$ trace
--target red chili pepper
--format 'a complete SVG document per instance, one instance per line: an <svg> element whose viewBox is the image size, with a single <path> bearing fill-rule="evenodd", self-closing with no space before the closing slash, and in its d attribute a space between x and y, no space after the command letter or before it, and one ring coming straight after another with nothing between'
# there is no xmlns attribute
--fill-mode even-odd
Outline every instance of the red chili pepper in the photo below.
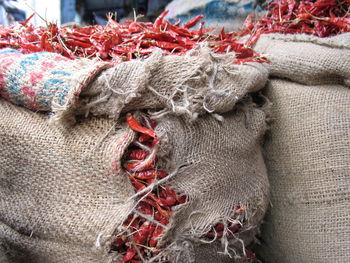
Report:
<svg viewBox="0 0 350 263"><path fill-rule="evenodd" d="M136 33L143 31L143 29L140 25L140 24L136 22L133 22L129 24L128 28L129 32Z"/></svg>
<svg viewBox="0 0 350 263"><path fill-rule="evenodd" d="M92 45L93 44L84 42L76 40L71 39L73 40L67 40L66 43L72 45L73 47L76 46L86 48L90 48Z"/></svg>
<svg viewBox="0 0 350 263"><path fill-rule="evenodd" d="M177 197L177 202L180 204L182 204L186 202L187 200L187 198L184 194L183 196Z"/></svg>
<svg viewBox="0 0 350 263"><path fill-rule="evenodd" d="M127 122L131 129L133 129L133 130L143 134L146 134L156 139L157 138L156 135L155 131L149 129L143 126L130 114L130 113L126 115Z"/></svg>
<svg viewBox="0 0 350 263"><path fill-rule="evenodd" d="M246 19L243 25L243 29L248 30L248 32L247 33L253 30L254 26L254 23L253 23L255 16L254 14L249 14Z"/></svg>
<svg viewBox="0 0 350 263"><path fill-rule="evenodd" d="M169 10L165 10L167 11L162 12L157 18L154 23L153 27L156 28L160 28L163 23L163 20L165 16L169 13Z"/></svg>
<svg viewBox="0 0 350 263"><path fill-rule="evenodd" d="M150 231L150 224L147 220L146 222L142 224L138 231L133 235L134 237L134 242L137 244L145 245L147 241Z"/></svg>
<svg viewBox="0 0 350 263"><path fill-rule="evenodd" d="M187 29L171 25L169 22L166 24L169 31L174 33L183 37L187 37L191 38L193 37L193 33L192 33L188 30Z"/></svg>
<svg viewBox="0 0 350 263"><path fill-rule="evenodd" d="M229 226L229 230L233 233L237 232L240 228L240 225L238 224L236 224L234 225L230 227Z"/></svg>
<svg viewBox="0 0 350 263"><path fill-rule="evenodd" d="M164 229L162 227L158 226L157 226L153 233L151 238L149 242L149 245L152 247L157 247L158 242L160 237L163 233Z"/></svg>
<svg viewBox="0 0 350 263"><path fill-rule="evenodd" d="M204 16L202 15L197 15L197 16L193 18L187 22L185 23L183 27L188 29L193 27L202 19L203 19Z"/></svg>
<svg viewBox="0 0 350 263"><path fill-rule="evenodd" d="M146 48L141 48L137 50L138 54L143 55L147 55L153 52L154 52L154 47L150 47L152 48L148 48L144 49Z"/></svg>
<svg viewBox="0 0 350 263"><path fill-rule="evenodd" d="M340 29L345 31L343 32L347 32L350 31L350 16L349 18L337 17L332 17L328 19L331 24L335 25Z"/></svg>
<svg viewBox="0 0 350 263"><path fill-rule="evenodd" d="M138 179L144 180L149 179L153 179L157 178L159 179L163 178L167 176L167 173L163 171L151 169L152 170L149 170L138 172L135 173L134 177Z"/></svg>
<svg viewBox="0 0 350 263"><path fill-rule="evenodd" d="M219 223L214 226L214 227L217 232L219 231L223 231L224 229L224 225L225 224Z"/></svg>
<svg viewBox="0 0 350 263"><path fill-rule="evenodd" d="M161 223L161 224L166 225L169 223L169 219L166 217L165 217L160 213L158 212L160 211L155 211L154 214L154 219Z"/></svg>
<svg viewBox="0 0 350 263"><path fill-rule="evenodd" d="M137 253L136 249L132 247L128 248L126 253L122 260L122 262L126 262L131 260Z"/></svg>
<svg viewBox="0 0 350 263"><path fill-rule="evenodd" d="M138 211L143 214L150 215L152 215L154 212L152 208L149 204L142 202L140 202L140 206L138 207Z"/></svg>
<svg viewBox="0 0 350 263"><path fill-rule="evenodd" d="M151 200L147 198L143 199L143 202L145 202L156 208L161 215L168 219L169 217L170 219L170 211L166 210L162 208L161 207L158 203L158 199L157 201Z"/></svg>
<svg viewBox="0 0 350 263"><path fill-rule="evenodd" d="M174 36L169 32L152 32L148 33L146 32L141 34L140 38L145 39L158 40L171 42L176 40Z"/></svg>
<svg viewBox="0 0 350 263"><path fill-rule="evenodd" d="M173 206L176 202L176 198L175 198L172 196L168 196L165 198L161 198L159 202L160 205L164 207L169 207Z"/></svg>
<svg viewBox="0 0 350 263"><path fill-rule="evenodd" d="M151 223L149 227L149 234L147 242L148 244L149 242L152 237L155 230L157 226L157 225Z"/></svg>
<svg viewBox="0 0 350 263"><path fill-rule="evenodd" d="M26 26L33 17L35 14L34 12L33 14L29 16L26 20L22 22L17 22L20 24L24 26Z"/></svg>
<svg viewBox="0 0 350 263"><path fill-rule="evenodd" d="M129 178L134 186L137 192L138 192L144 189L145 188L147 187L142 183L137 180L133 177L129 177Z"/></svg>
<svg viewBox="0 0 350 263"><path fill-rule="evenodd" d="M128 163L124 164L124 168L128 171L136 172L138 167L140 167L142 164L142 170L153 169L155 166L155 159L152 159L146 163L138 162Z"/></svg>
<svg viewBox="0 0 350 263"><path fill-rule="evenodd" d="M184 47L183 47L178 44L169 42L161 41L156 41L155 44L158 48L159 47L163 49L170 50L176 50L180 51L183 50Z"/></svg>
<svg viewBox="0 0 350 263"><path fill-rule="evenodd" d="M297 15L297 18L302 19L306 19L304 20L311 18L311 14L309 13L301 13Z"/></svg>
<svg viewBox="0 0 350 263"><path fill-rule="evenodd" d="M251 36L246 43L247 48L248 47L251 47L256 43L263 31L263 28L260 28L252 35ZM252 54L253 50L251 49L250 48L251 52L245 57L252 57L253 53Z"/></svg>
<svg viewBox="0 0 350 263"><path fill-rule="evenodd" d="M143 150L139 149L134 149L132 150L131 150L126 153L126 157L125 158L129 160L144 160L149 154L149 153Z"/></svg>
<svg viewBox="0 0 350 263"><path fill-rule="evenodd" d="M138 139L140 142L144 142L148 141L153 137L148 136L150 135L145 134L141 134Z"/></svg>
<svg viewBox="0 0 350 263"><path fill-rule="evenodd" d="M155 181L155 179L148 179L146 180L145 180L147 185L150 185L154 183Z"/></svg>

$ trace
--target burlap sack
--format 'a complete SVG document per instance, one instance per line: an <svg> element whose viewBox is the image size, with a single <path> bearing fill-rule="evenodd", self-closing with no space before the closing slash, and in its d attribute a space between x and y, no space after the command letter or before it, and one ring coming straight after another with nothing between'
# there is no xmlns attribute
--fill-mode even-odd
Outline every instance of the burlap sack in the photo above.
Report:
<svg viewBox="0 0 350 263"><path fill-rule="evenodd" d="M350 88L338 85L330 85L308 86L280 80L271 80L266 93L273 103L272 112L273 119L269 135L265 144L266 160L271 188L271 200L272 206L263 224L261 256L267 263L348 263L350 258L350 199L350 180L349 176L350 164Z"/></svg>
<svg viewBox="0 0 350 263"><path fill-rule="evenodd" d="M31 112L0 99L0 121L1 169L0 238L14 251L11 255L14 262L113 262L119 258L117 254L108 254L109 243L114 232L132 210L134 202L129 198L134 194L126 175L119 168L119 162L122 152L133 137L132 132L124 127L117 130L111 129L113 122L102 118L86 120L67 130L47 125L48 116ZM169 172L182 166L170 182L170 186L187 195L190 201L174 213L172 221L164 238L165 243L172 243L163 252L175 262L203 262L204 253L220 262L229 262L230 257L216 254L226 252L232 256L241 255L245 245L249 245L257 232L268 203L268 183L259 143L265 128L265 112L252 104L244 109L225 114L223 123L208 115L191 124L183 118L169 117L160 120L157 131L162 140L162 148L159 154L168 166ZM237 205L247 206L243 229L234 239L224 240L222 246L218 243L210 246L203 244L203 235L218 221L230 218L233 208Z"/></svg>
<svg viewBox="0 0 350 263"><path fill-rule="evenodd" d="M73 111L78 101L81 92L95 77L98 73L107 68L113 66L109 63L94 60L84 59L71 60L56 53L42 52L27 54L23 54L18 51L13 49L6 48L0 50L0 96L18 105L20 105L35 111Z"/></svg>
<svg viewBox="0 0 350 263"><path fill-rule="evenodd" d="M255 45L254 50L265 55L271 63L266 65L269 71L270 76L282 78L286 78L298 83L314 85L321 84L338 84L350 86L350 32L336 36L322 39L314 36L306 35L292 35L274 34L262 35Z"/></svg>
<svg viewBox="0 0 350 263"><path fill-rule="evenodd" d="M264 111L252 105L245 105L245 108L234 112L224 113L224 122L218 122L215 118L208 116L199 119L191 125L183 118L169 117L161 121L157 131L167 143L162 144L169 149L168 153L169 163L175 165L182 164L186 166L180 169L175 178L169 183L172 188L187 195L190 201L184 206L174 212L172 223L166 237L173 242L169 249L181 253L182 262L207 262L208 258L216 256L216 262L228 262L229 257L220 258L215 252L220 251L224 253L225 249L206 245L202 237L210 228L214 222L225 222L231 218L233 207L239 205L248 207L245 216L246 221L241 231L232 239L222 240L222 244L229 254L233 257L244 250L244 246L250 244L254 239L268 204L268 183L262 155L259 147L261 138L266 128Z"/></svg>
<svg viewBox="0 0 350 263"><path fill-rule="evenodd" d="M121 112L144 109L163 109L163 113L172 112L178 115L184 115L193 120L205 113L222 113L233 109L234 105L248 93L260 90L264 85L267 79L267 70L258 63L251 63L244 65L233 65L235 54L218 55L211 52L209 48L202 47L197 50L193 50L184 56L163 56L162 50L156 50L149 58L142 60L135 60L113 66L107 63L85 59L70 60L58 54L45 52L36 53L25 55L15 50L3 48L0 52L0 96L14 103L36 111L48 111L54 113L54 119L66 123L75 121L75 116L92 114L98 116L105 115L111 118L118 119Z"/></svg>
<svg viewBox="0 0 350 263"><path fill-rule="evenodd" d="M336 262L341 263L350 262L350 222L349 179L350 143L349 139L350 125L350 91L348 87L350 76L350 58L349 33L334 37L322 39L316 37L299 35L294 36L272 35L263 36L256 45L258 51L266 53L271 62L268 67L271 76L292 80L292 82L275 79L271 80L266 92L273 105L271 116L272 120L265 147L267 168L271 187L271 207L264 224L262 235L262 246L259 253L265 262L308 263Z"/></svg>
<svg viewBox="0 0 350 263"><path fill-rule="evenodd" d="M6 245L7 244L0 243L0 262L5 263L9 263L8 254L9 253L7 248Z"/></svg>
<svg viewBox="0 0 350 263"><path fill-rule="evenodd" d="M13 252L14 262L118 262L120 255L109 253L110 244L117 229L132 211L137 200L131 198L134 193L126 176L120 168L120 160L123 152L133 138L133 133L127 128L119 114L132 110L149 109L151 114L158 122L157 133L161 140L161 147L158 153L160 165L174 176L168 185L189 197L189 202L173 213L171 222L161 241L166 245L162 253L174 262L204 262L203 258L215 258L217 262L227 262L233 258L239 258L244 254L244 250L253 240L268 204L268 182L260 148L260 141L265 129L265 112L252 102L249 94L263 87L267 78L267 72L262 65L232 65L232 54L217 57L203 48L189 53L186 57L164 56L158 51L147 59L122 63L99 74L95 81L78 90L68 89L61 106L54 102L59 89L49 96L40 98L52 107L45 110L52 114L34 113L1 100L0 107L0 148L3 152L0 158L1 169L0 238ZM203 235L213 226L228 219L243 223L243 228L232 238L208 245ZM77 115L85 115L87 119L80 119L76 125L71 127L48 125L49 115L60 121L75 120ZM234 207L239 205L246 207L244 215L239 218L231 218ZM37 85L37 91L46 87Z"/></svg>
<svg viewBox="0 0 350 263"><path fill-rule="evenodd" d="M202 48L189 53L185 56L162 56L160 51L156 52L149 58L143 61L137 60L122 64L104 71L97 78L82 94L82 99L87 95L86 103L82 108L95 115L107 115L112 118L117 118L121 112L139 109L163 109L163 113L171 112L177 115L183 115L192 120L196 119L198 115L202 115L206 113L222 113L232 110L236 103L249 93L259 91L267 81L267 71L260 63L251 63L244 65L236 65L232 63L234 54L220 55L214 54L207 48Z"/></svg>
<svg viewBox="0 0 350 263"><path fill-rule="evenodd" d="M123 125L118 129L110 129L115 125L113 121L101 118L87 120L71 129L67 130L48 125L48 116L33 112L0 99L0 235L1 241L14 252L7 256L15 262L112 262L105 244L118 225L120 225L133 208L133 201L127 201L125 197L133 195L134 191L127 177L118 165L125 148L133 138L133 132Z"/></svg>

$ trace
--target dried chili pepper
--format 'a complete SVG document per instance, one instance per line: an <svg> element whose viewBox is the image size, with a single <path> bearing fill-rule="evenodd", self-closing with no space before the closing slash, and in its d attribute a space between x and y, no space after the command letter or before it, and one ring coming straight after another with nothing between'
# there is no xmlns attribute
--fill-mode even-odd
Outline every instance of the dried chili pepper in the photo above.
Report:
<svg viewBox="0 0 350 263"><path fill-rule="evenodd" d="M135 178L143 180L159 178L159 179L163 178L167 176L167 173L163 171L158 171L154 169L149 169L151 170L147 170L138 172L137 171L134 175Z"/></svg>
<svg viewBox="0 0 350 263"><path fill-rule="evenodd" d="M133 114L127 114L126 117L127 122L131 129L133 129L133 130L143 134L146 134L152 137L152 138L156 138L156 134L155 131L149 129L141 125L132 115Z"/></svg>
<svg viewBox="0 0 350 263"><path fill-rule="evenodd" d="M144 23L133 21L126 21L125 24L120 24L113 20L111 16L107 16L108 22L106 26L97 25L85 27L58 27L54 24L49 24L45 27L34 28L30 23L30 18L16 26L6 28L0 26L0 48L4 47L17 48L25 53L44 51L59 53L71 59L83 57L97 57L103 60L119 63L121 61L127 61L151 54L155 48L159 48L163 50L164 55L174 54L183 55L189 50L197 48L201 42L205 41L209 43L209 47L215 47L214 52L223 49L217 48L218 40L224 40L228 43L236 43L237 39L233 37L238 34L228 33L217 35L207 35L213 28L205 29L202 21L198 30L190 30L204 17L201 15L197 16L186 23L182 26L178 23L171 24L165 17L168 11L164 11L153 23ZM237 58L236 64L242 63L241 58ZM252 57L253 62L263 62ZM233 45L230 51L236 51Z"/></svg>
<svg viewBox="0 0 350 263"><path fill-rule="evenodd" d="M203 19L204 16L202 15L197 15L197 16L193 18L187 22L185 23L183 27L189 29L187 28L191 28L195 26L199 21Z"/></svg>
<svg viewBox="0 0 350 263"><path fill-rule="evenodd" d="M147 259L157 254L161 248L158 244L161 236L164 232L164 227L153 223L158 222L165 227L169 223L172 207L186 202L186 195L178 196L175 191L162 185L157 185L154 189L141 195L136 209L137 213L129 215L122 225L127 228L129 235L118 235L110 248L123 255L122 262L141 262L141 256ZM140 165L151 154L152 150L159 142L154 131L156 123L148 118L144 118L142 123L138 121L129 113L126 118L129 125L136 133L138 138L136 140L141 141L150 148L150 151L146 151L139 148L137 143L132 144L123 157L124 162L123 166L128 172L129 178L136 192L142 191L149 185L153 184L158 180L164 178L169 175L165 172L156 168L157 158L151 158L151 161L142 166L140 171L134 172L134 169ZM155 221L152 223L149 218Z"/></svg>
<svg viewBox="0 0 350 263"><path fill-rule="evenodd" d="M250 40L246 43L249 47L253 45L260 34L275 33L279 33L298 34L303 33L312 34L321 37L327 37L346 32L350 32L350 5L349 1L333 0L302 0L298 1L284 0L273 0L266 8L268 11L266 15L253 21L253 16L249 16L244 24L244 26L240 33L241 36L246 35L251 35Z"/></svg>

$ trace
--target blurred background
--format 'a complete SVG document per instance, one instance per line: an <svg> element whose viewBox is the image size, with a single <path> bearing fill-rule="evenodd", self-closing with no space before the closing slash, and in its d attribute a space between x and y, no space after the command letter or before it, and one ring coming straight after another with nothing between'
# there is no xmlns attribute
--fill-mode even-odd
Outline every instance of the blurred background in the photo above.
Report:
<svg viewBox="0 0 350 263"><path fill-rule="evenodd" d="M46 25L46 22L52 22L61 25L68 25L72 24L83 25L99 24L104 25L106 22L106 14L112 13L118 22L128 19L134 20L136 15L138 21L153 21L159 14L165 10L169 10L168 19L173 22L180 20L184 22L199 14L205 15L206 27L220 27L224 26L227 31L234 30L240 27L247 15L252 12L260 12L261 8L257 8L257 4L255 0L174 0L72 0L9 0L0 0L0 24L7 26L12 24L16 21L22 21L29 17L32 13L36 13L31 22L37 26Z"/></svg>

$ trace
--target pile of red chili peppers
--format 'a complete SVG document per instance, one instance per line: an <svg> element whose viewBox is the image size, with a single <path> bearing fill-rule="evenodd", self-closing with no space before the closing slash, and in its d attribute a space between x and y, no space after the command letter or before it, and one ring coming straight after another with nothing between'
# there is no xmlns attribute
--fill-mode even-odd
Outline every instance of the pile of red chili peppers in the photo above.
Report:
<svg viewBox="0 0 350 263"><path fill-rule="evenodd" d="M169 223L172 208L185 203L187 199L185 195L180 195L164 184L158 184L149 190L139 195L136 210L131 213L123 224L123 231L117 234L111 249L118 252L122 255L122 262L139 263L156 256L163 247L158 243L166 227ZM122 162L136 193L155 183L156 180L160 180L168 176L167 172L157 168L157 156L151 152L160 143L155 132L156 123L148 117L142 115L142 120L140 123L130 112L126 117L129 127L136 132L136 137L135 142L130 145L123 157ZM211 228L203 237L213 240L219 240L225 235L230 236L237 232L241 227L241 223L233 222L235 223L227 223L226 231L223 223L218 223ZM245 207L237 206L234 210L233 218L237 218L245 209ZM255 258L255 255L246 249L246 258Z"/></svg>
<svg viewBox="0 0 350 263"><path fill-rule="evenodd" d="M132 21L128 21L124 24L118 23L108 16L108 24L105 26L98 25L82 27L58 27L54 24L48 24L47 27L35 27L29 23L30 17L26 21L7 28L0 26L0 48L5 47L15 48L25 53L38 52L43 51L59 53L71 59L82 57L90 58L97 57L105 61L119 62L139 58L151 54L157 48L162 49L165 55L170 54L183 55L188 51L198 47L200 43L205 42L215 53L222 53L235 51L237 59L235 63L242 63L252 61L263 62L264 60L248 46L238 42L235 33L225 33L223 30L219 35L207 34L215 28L204 29L204 22L200 23L199 29L195 30L190 30L199 23L203 16L199 15L181 26L177 23L173 24L164 18L169 11L165 11L156 19L154 23L149 22L147 23Z"/></svg>
<svg viewBox="0 0 350 263"><path fill-rule="evenodd" d="M303 33L316 35L320 37L332 36L344 32L350 32L350 0L275 0L266 6L268 12L263 18L255 19L253 15L249 15L241 31L227 33L223 30L218 34L209 34L214 28L204 29L204 22L200 22L203 16L199 15L181 26L179 22L172 24L165 17L169 11L163 12L153 23L147 22L128 21L124 24L117 23L112 17L108 17L108 24L104 26L97 25L82 27L58 27L54 24L49 24L45 27L35 27L29 23L31 18L10 27L0 27L0 48L5 47L15 48L25 53L45 51L58 53L72 59L82 57L90 58L97 57L103 60L117 63L142 57L150 54L157 48L163 49L165 55L170 54L182 55L204 42L216 53L236 52L237 61L233 62L239 64L247 62L266 62L265 58L253 51L252 47L261 34L274 33L281 33L290 34ZM239 38L249 34L249 39L244 43L240 43ZM198 29L192 30L198 23L201 23Z"/></svg>
<svg viewBox="0 0 350 263"><path fill-rule="evenodd" d="M132 212L123 224L125 230L118 234L112 246L112 250L117 251L123 256L122 262L140 263L157 255L160 251L161 247L158 243L160 238L163 233L165 228L169 223L172 207L182 204L186 202L186 196L180 195L165 185L158 184L149 191L139 196L136 211ZM143 117L143 122L140 122L134 118L132 114L127 114L126 118L129 126L135 131L137 137L134 143L130 145L123 158L123 167L127 172L136 193L141 191L156 181L164 178L168 176L167 172L157 169L157 157L151 153L159 142L154 130L156 123L147 117Z"/></svg>
<svg viewBox="0 0 350 263"><path fill-rule="evenodd" d="M319 37L329 37L346 32L350 32L350 0L303 0L299 1L291 0L275 0L266 6L268 13L261 18L255 19L253 14L249 15L246 20L240 35L250 35L249 39L246 43L249 47L254 44L261 34L275 33L292 34L299 34L301 33L315 35Z"/></svg>

